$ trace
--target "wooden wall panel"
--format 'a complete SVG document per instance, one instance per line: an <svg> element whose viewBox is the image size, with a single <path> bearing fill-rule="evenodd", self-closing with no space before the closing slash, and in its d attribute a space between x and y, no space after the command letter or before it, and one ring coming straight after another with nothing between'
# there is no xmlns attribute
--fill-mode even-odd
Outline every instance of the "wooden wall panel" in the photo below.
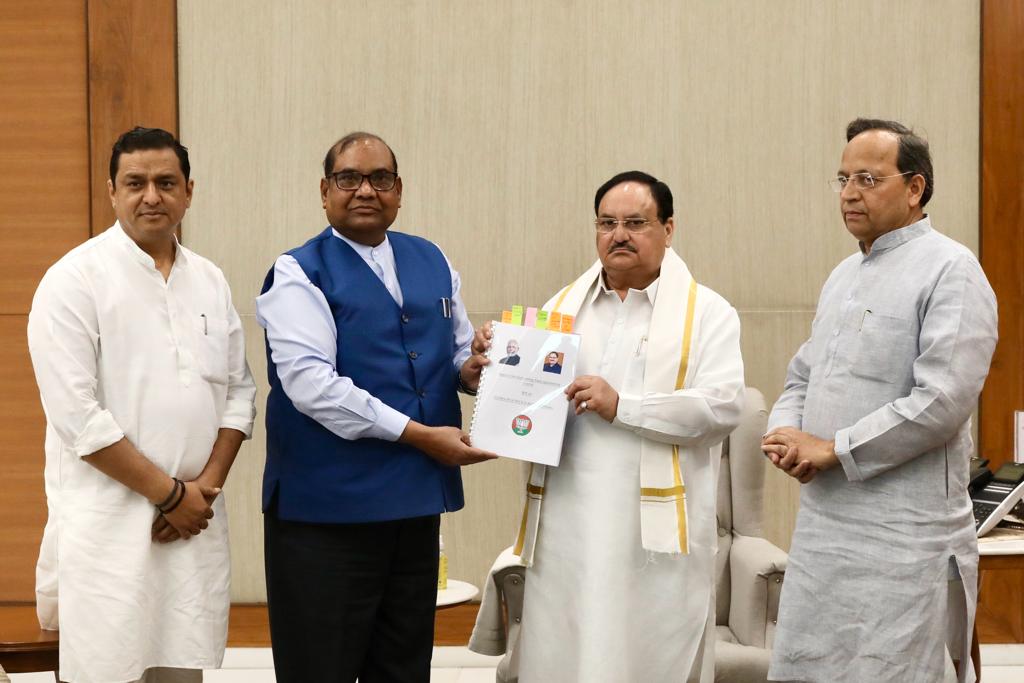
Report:
<svg viewBox="0 0 1024 683"><path fill-rule="evenodd" d="M0 449L0 539L3 549L3 558L0 562L0 601L34 601L34 568L46 515L46 505L43 484L43 442L45 419L42 412L25 341L26 315L1 315L0 320ZM84 213L80 225L85 225Z"/></svg>
<svg viewBox="0 0 1024 683"><path fill-rule="evenodd" d="M177 13L175 0L88 0L90 117L92 214L91 218L92 234L97 234L113 224L115 219L106 188L111 147L121 133L137 125L163 128L177 135Z"/></svg>
<svg viewBox="0 0 1024 683"><path fill-rule="evenodd" d="M70 248L89 237L89 166L85 4L80 0L64 0L42 3L31 0L6 0L0 13L0 178L0 359L0 547L0 601L30 601L34 599L34 566L46 514L43 474L44 419L28 356L25 333L31 298L44 270Z"/></svg>
<svg viewBox="0 0 1024 683"><path fill-rule="evenodd" d="M54 259L89 235L84 220L89 211L85 10L83 0L61 0L42 4L34 0L5 0L0 16L0 178L0 314L27 314L36 283Z"/></svg>
<svg viewBox="0 0 1024 683"><path fill-rule="evenodd" d="M1013 459L1013 416L1015 410L1024 410L1024 4L1018 0L984 0L982 6L981 95L981 261L999 301L999 342L983 395L980 422L980 440L983 454L996 465Z"/></svg>
<svg viewBox="0 0 1024 683"><path fill-rule="evenodd" d="M999 341L982 397L979 424L980 452L992 461L993 468L1014 458L1013 411L1024 409L1024 231L1024 4L1016 0L983 0L981 8L981 127L980 254L983 267L997 295L999 306ZM982 557L977 627L981 643L1024 643L1024 561L1017 557Z"/></svg>
<svg viewBox="0 0 1024 683"><path fill-rule="evenodd" d="M105 186L111 144L119 133L137 123L177 129L176 10L174 0L155 0L144 3L121 0L4 0L0 21L0 197L0 427L0 540L3 550L0 566L0 602L34 600L34 566L46 513L43 479L43 441L45 424L27 350L25 332L32 295L45 269L72 248L114 221Z"/></svg>

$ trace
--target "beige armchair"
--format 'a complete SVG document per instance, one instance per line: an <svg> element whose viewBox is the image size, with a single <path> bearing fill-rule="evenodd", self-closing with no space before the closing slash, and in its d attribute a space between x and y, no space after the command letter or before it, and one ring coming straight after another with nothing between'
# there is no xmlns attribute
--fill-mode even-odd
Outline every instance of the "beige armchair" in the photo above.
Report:
<svg viewBox="0 0 1024 683"><path fill-rule="evenodd" d="M781 588L788 555L762 537L765 459L760 449L761 437L766 430L767 414L764 398L758 390L747 387L745 417L723 445L717 504L719 543L716 561L716 618L715 681L721 683L762 683L766 681Z"/></svg>
<svg viewBox="0 0 1024 683"><path fill-rule="evenodd" d="M767 412L764 399L758 390L747 387L745 417L723 444L717 506L719 550L716 560L716 614L715 681L721 683L760 683L766 681L779 597L788 555L762 537L762 514L765 459L760 450L760 440L766 428ZM526 572L508 548L497 558L485 584L482 603L469 645L469 650L488 655L505 655L497 667L496 683L518 683L518 639L521 621Z"/></svg>

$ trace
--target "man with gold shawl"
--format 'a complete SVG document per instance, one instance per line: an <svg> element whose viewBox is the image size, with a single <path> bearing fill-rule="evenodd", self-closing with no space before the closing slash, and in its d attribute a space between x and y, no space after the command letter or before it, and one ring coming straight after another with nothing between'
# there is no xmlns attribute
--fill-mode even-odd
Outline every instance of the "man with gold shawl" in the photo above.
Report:
<svg viewBox="0 0 1024 683"><path fill-rule="evenodd" d="M717 544L715 496L722 442L740 420L744 383L738 316L732 306L712 290L698 284L671 245L674 230L672 195L667 185L645 173L632 171L616 175L599 188L595 198L597 263L553 297L544 308L577 317L575 330L583 337L576 378L565 392L576 408L567 425L560 466L531 468L525 514L514 551L528 567L521 639L520 682L713 681L714 557Z"/></svg>

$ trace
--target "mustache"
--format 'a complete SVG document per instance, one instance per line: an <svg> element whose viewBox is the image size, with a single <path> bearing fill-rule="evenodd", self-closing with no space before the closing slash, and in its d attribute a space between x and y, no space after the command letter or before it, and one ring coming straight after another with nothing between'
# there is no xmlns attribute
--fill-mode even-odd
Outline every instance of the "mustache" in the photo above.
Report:
<svg viewBox="0 0 1024 683"><path fill-rule="evenodd" d="M633 253L637 252L636 248L628 242L623 242L619 243L614 243L608 248L607 253L612 253L612 252L620 249L629 251Z"/></svg>

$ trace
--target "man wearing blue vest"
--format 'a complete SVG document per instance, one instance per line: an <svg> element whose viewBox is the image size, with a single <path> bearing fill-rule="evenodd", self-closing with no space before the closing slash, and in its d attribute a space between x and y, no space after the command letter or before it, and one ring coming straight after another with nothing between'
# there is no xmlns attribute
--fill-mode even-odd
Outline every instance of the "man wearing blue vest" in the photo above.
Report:
<svg viewBox="0 0 1024 683"><path fill-rule="evenodd" d="M496 457L471 446L462 430L457 388L474 393L485 357L471 354L473 331L461 299L459 277L437 245L421 238L388 230L400 207L402 184L393 150L378 136L357 131L342 138L327 151L320 191L329 226L314 238L278 258L256 300L258 321L265 329L271 391L267 401L267 457L263 487L267 588L276 677L279 682L429 682L437 580L439 514L464 507L459 467Z"/></svg>

